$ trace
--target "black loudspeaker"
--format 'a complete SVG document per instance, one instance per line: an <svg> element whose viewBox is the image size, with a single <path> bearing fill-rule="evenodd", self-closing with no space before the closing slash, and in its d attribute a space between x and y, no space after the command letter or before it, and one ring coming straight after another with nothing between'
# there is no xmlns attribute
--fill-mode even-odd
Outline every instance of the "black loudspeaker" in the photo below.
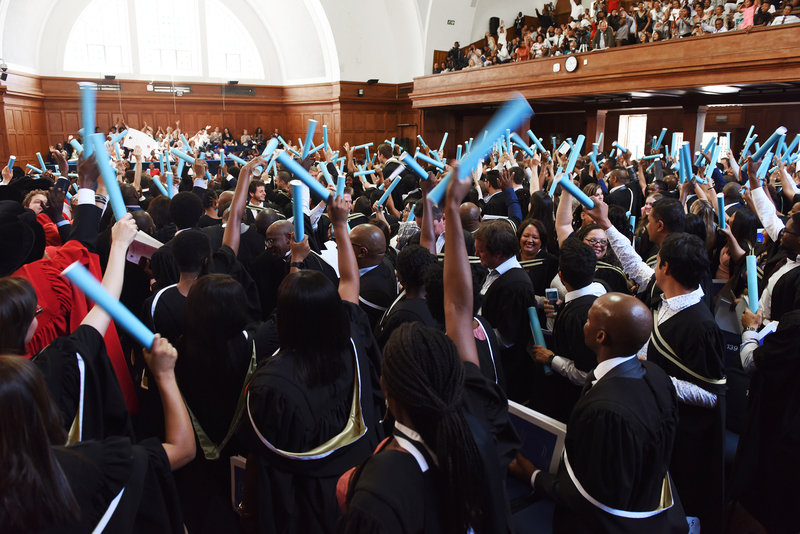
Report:
<svg viewBox="0 0 800 534"><path fill-rule="evenodd" d="M489 20L489 33L493 35L497 35L497 31L499 26L499 18L497 17L491 17Z"/></svg>
<svg viewBox="0 0 800 534"><path fill-rule="evenodd" d="M404 137L396 139L396 144L402 147L405 152L411 152L412 148L410 139L406 137Z"/></svg>

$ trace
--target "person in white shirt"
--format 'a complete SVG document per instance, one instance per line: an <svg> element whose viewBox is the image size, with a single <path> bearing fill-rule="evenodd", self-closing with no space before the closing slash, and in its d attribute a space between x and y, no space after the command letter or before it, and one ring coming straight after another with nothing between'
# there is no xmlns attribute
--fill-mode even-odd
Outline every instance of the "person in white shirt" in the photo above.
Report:
<svg viewBox="0 0 800 534"><path fill-rule="evenodd" d="M709 33L713 34L727 32L727 28L724 26L724 22L722 18L718 18L714 20L714 25L713 27L703 22L701 24L702 29L705 33Z"/></svg>
<svg viewBox="0 0 800 534"><path fill-rule="evenodd" d="M580 20L581 16L583 12L583 7L580 3L575 0L570 0L571 8L570 17L574 20Z"/></svg>
<svg viewBox="0 0 800 534"><path fill-rule="evenodd" d="M800 17L791 14L792 12L792 6L788 3L783 10L783 14L775 17L770 26L776 26L786 24L800 23Z"/></svg>

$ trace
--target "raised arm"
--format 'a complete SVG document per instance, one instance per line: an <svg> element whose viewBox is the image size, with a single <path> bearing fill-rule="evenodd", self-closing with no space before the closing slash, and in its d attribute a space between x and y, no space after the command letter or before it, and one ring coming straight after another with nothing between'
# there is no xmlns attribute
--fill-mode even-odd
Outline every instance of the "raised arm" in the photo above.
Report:
<svg viewBox="0 0 800 534"><path fill-rule="evenodd" d="M432 203L428 198L428 194L432 189L435 184L434 174L429 172L428 179L421 182L420 186L422 191L423 209L423 215L422 224L420 232L420 245L428 249L432 254L436 255L436 240L433 226Z"/></svg>
<svg viewBox="0 0 800 534"><path fill-rule="evenodd" d="M471 179L460 180L455 176L448 186L444 208L445 215L449 228L445 242L444 283L444 297L446 333L456 345L462 361L472 363L480 367L473 331L473 302L472 273L467 255L459 211L461 202L471 188Z"/></svg>
<svg viewBox="0 0 800 534"><path fill-rule="evenodd" d="M176 470L194 459L196 450L194 438L194 433L187 409L177 385L174 372L174 368L178 355L177 350L165 339L156 333L151 351L144 349L144 357L157 383L164 413L165 435L165 440L162 444L169 461L171 470Z"/></svg>
<svg viewBox="0 0 800 534"><path fill-rule="evenodd" d="M562 188L561 197L556 212L556 231L559 247L563 245L564 241L573 233L572 221L573 213L572 214L573 197L566 189Z"/></svg>
<svg viewBox="0 0 800 534"><path fill-rule="evenodd" d="M360 289L360 277L355 255L349 236L347 224L347 218L349 213L348 206L340 195L333 200L329 200L328 207L328 213L337 244L339 272L340 278L338 290L341 299L358 305Z"/></svg>
<svg viewBox="0 0 800 534"><path fill-rule="evenodd" d="M248 191L252 169L260 164L265 169L267 164L263 156L258 156L249 162L241 170L234 193L234 196L229 209L228 222L224 232L222 244L231 248L234 254L238 254L238 250L241 236L241 228L240 224L245 210L248 196ZM206 164L203 160L196 160L204 163L200 166L204 168ZM196 177L199 170L195 169Z"/></svg>
<svg viewBox="0 0 800 534"><path fill-rule="evenodd" d="M542 158L541 154L538 150L534 152L534 156L531 157L529 161L529 165L531 172L530 185L530 189L531 197L537 190L538 192L541 188L539 173L539 167Z"/></svg>
<svg viewBox="0 0 800 534"><path fill-rule="evenodd" d="M138 195L140 191L141 182L142 166L142 149L138 144L134 149L133 154L136 161L134 173L134 181L133 185Z"/></svg>
<svg viewBox="0 0 800 534"><path fill-rule="evenodd" d="M103 286L113 298L118 300L123 286L126 255L129 246L133 241L137 234L138 229L129 212L112 227L112 242L106 270L102 282ZM111 317L100 307L95 305L84 318L81 324L91 326L102 335L106 333Z"/></svg>
<svg viewBox="0 0 800 534"><path fill-rule="evenodd" d="M791 201L800 193L790 174L786 171L785 164L781 160L778 165L779 169L778 172L784 195Z"/></svg>

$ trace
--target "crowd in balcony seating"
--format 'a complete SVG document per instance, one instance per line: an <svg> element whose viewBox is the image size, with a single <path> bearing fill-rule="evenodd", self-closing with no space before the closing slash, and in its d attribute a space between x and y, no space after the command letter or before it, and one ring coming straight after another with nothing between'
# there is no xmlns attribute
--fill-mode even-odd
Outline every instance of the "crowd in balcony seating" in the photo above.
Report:
<svg viewBox="0 0 800 534"><path fill-rule="evenodd" d="M800 23L800 0L742 0L735 2L720 0L673 1L649 0L633 1L627 9L620 0L594 0L584 5L578 0L570 0L571 8L567 23L556 24L553 3L546 4L541 13L536 9L539 24L536 28L525 24L525 18L521 11L514 22L515 37L508 39L504 21L499 24L496 37L487 31L483 48L474 44L462 48L457 41L448 53L445 63L434 63L433 74L562 55L636 44L747 29L751 27L780 25Z"/></svg>

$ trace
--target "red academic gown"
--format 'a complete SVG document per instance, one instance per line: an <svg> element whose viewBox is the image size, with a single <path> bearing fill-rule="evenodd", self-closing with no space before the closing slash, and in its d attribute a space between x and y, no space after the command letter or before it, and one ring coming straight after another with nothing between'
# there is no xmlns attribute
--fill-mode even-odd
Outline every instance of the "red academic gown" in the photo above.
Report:
<svg viewBox="0 0 800 534"><path fill-rule="evenodd" d="M89 252L79 241L69 241L64 246L55 249L55 255L23 266L11 275L26 278L34 287L37 294L38 304L44 309L38 319L38 326L32 339L26 347L26 357L31 358L57 338L68 335L78 327L91 308L91 304L84 294L62 277L60 272L77 260L92 273L99 281L102 277L98 255ZM130 375L113 320L109 325L104 338L107 351L118 380L130 414L135 414L138 410L138 402Z"/></svg>

